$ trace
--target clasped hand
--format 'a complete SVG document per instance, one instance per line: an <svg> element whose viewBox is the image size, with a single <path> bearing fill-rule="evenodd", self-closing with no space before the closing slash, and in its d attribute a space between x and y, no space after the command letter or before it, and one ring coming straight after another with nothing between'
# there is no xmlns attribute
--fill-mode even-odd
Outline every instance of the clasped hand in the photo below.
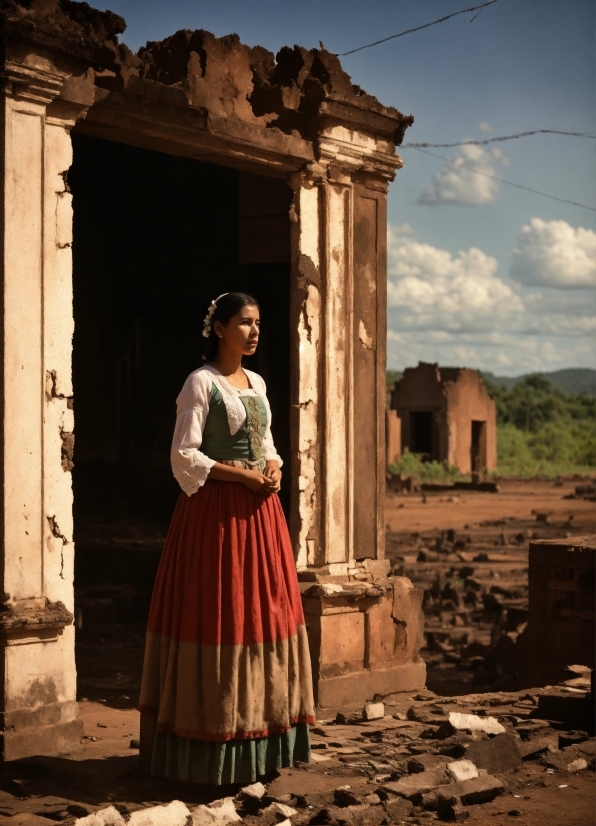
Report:
<svg viewBox="0 0 596 826"><path fill-rule="evenodd" d="M281 479L281 471L278 466L267 465L263 473L257 470L246 470L244 477L244 483L251 491L265 495L279 491Z"/></svg>

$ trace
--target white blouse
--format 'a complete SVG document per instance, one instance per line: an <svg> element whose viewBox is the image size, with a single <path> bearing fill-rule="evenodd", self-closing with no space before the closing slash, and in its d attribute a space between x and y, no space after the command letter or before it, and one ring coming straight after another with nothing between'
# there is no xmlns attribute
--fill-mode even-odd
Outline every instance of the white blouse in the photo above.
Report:
<svg viewBox="0 0 596 826"><path fill-rule="evenodd" d="M171 463L173 474L183 491L190 497L204 484L215 461L200 451L202 436L209 410L209 405L213 383L220 390L225 406L231 435L235 435L246 421L246 409L240 398L244 396L259 396L264 402L267 414L267 423L263 440L265 460L276 460L281 467L282 461L275 449L271 433L271 411L266 395L266 387L262 378L254 372L244 369L251 387L244 390L234 388L221 373L207 364L191 373L186 380L177 399L177 416L171 450Z"/></svg>

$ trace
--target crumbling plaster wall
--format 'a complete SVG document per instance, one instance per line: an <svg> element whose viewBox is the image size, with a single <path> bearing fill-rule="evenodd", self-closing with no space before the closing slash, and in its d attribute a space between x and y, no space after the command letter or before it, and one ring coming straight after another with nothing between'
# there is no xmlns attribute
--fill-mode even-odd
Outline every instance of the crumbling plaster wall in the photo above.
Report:
<svg viewBox="0 0 596 826"><path fill-rule="evenodd" d="M406 369L401 380L397 382L391 396L391 408L396 410L401 420L402 453L407 447L409 451L412 440L411 418L410 413L417 411L432 411L433 417L433 440L435 447L437 461L447 460L449 447L449 433L447 425L447 399L441 383L441 376L438 365L427 363L419 363L417 367Z"/></svg>
<svg viewBox="0 0 596 826"><path fill-rule="evenodd" d="M117 41L125 22L116 15L67 0L1 0L0 23L4 44L3 81L3 198L4 406L3 415L4 529L3 603L0 620L5 649L3 757L8 758L49 751L78 740L81 726L76 719L73 627L72 457L73 421L70 357L72 330L71 244L72 210L65 177L71 162L70 129L114 141L286 178L295 192L291 210L293 344L292 393L294 485L291 527L301 567L327 565L328 574L346 575L355 558L382 557L385 373L386 191L402 161L394 152L412 120L353 86L336 57L321 49L283 48L278 54L242 45L236 35L218 39L206 31L182 31L159 43L150 43L136 55Z"/></svg>
<svg viewBox="0 0 596 826"><path fill-rule="evenodd" d="M71 477L73 438L73 420L70 354L73 329L71 287L72 209L64 177L71 163L70 129L78 112L50 111L49 105L59 92L66 73L46 56L8 47L4 68L5 92L3 98L4 178L2 235L4 254L3 283L4 337L3 370L3 451L4 457L3 517L4 547L3 586L0 626L5 653L3 754L6 759L46 747L45 737L54 743L80 736L82 726L77 719L74 659L72 503Z"/></svg>
<svg viewBox="0 0 596 826"><path fill-rule="evenodd" d="M496 419L496 407L494 399L490 396L478 371L464 368L458 371L457 380L444 383L447 398L448 436L449 443L448 456L449 463L459 468L464 473L471 473L472 421L485 422L486 458L484 465L488 470L493 470L497 464Z"/></svg>
<svg viewBox="0 0 596 826"><path fill-rule="evenodd" d="M576 664L595 669L595 618L596 534L566 538L532 541L529 548L529 613L527 629L520 639L523 660L521 670L527 686L555 684L565 679L567 666Z"/></svg>
<svg viewBox="0 0 596 826"><path fill-rule="evenodd" d="M472 421L485 422L486 458L484 465L488 470L495 469L497 462L496 406L477 371L465 368L440 368L437 364L419 363L417 367L405 369L402 379L397 382L391 394L391 409L396 411L401 420L402 450L412 444L411 413L417 411L433 411L433 440L435 444L435 458L439 461L446 461L459 468L462 473L471 473Z"/></svg>

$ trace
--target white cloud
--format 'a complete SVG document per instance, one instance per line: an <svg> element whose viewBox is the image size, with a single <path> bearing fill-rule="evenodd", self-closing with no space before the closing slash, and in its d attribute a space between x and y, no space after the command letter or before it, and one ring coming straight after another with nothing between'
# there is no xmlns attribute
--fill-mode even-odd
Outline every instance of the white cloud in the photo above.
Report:
<svg viewBox="0 0 596 826"><path fill-rule="evenodd" d="M596 314L596 294L594 290L577 289L564 291L559 289L547 288L540 289L532 288L523 289L524 303L528 311L536 315L542 316L554 314L559 315L563 314L574 318L578 318L587 313Z"/></svg>
<svg viewBox="0 0 596 826"><path fill-rule="evenodd" d="M388 229L388 363L390 367L401 368L415 364L420 360L449 365L467 366L514 375L524 372L555 369L572 366L594 366L593 338L596 331L596 296L592 290L576 290L565 293L548 287L530 288L500 277L496 259L473 247L456 255L417 240L414 231L409 225Z"/></svg>
<svg viewBox="0 0 596 826"><path fill-rule="evenodd" d="M478 125L478 129L483 132L485 133L489 133L493 131L493 127L489 124L488 123L483 121L483 122L479 123Z"/></svg>
<svg viewBox="0 0 596 826"><path fill-rule="evenodd" d="M523 226L518 235L516 246L513 251L510 272L511 277L525 285L559 288L587 288L596 286L596 232L580 227L574 228L564 220L545 221L539 218L532 218L529 224Z"/></svg>
<svg viewBox="0 0 596 826"><path fill-rule="evenodd" d="M390 231L388 251L388 301L390 313L395 325L402 329L423 329L460 331L493 329L501 321L524 310L524 305L512 288L496 275L497 260L474 247L455 256L446 251Z"/></svg>
<svg viewBox="0 0 596 826"><path fill-rule="evenodd" d="M569 367L594 367L593 348L586 339L527 335L505 332L496 336L478 334L465 336L451 334L438 338L419 331L397 333L390 331L388 338L388 365L390 369L400 369L416 365L419 361L436 362L444 366L463 366L490 371L497 374L518 375L528 372L548 371Z"/></svg>
<svg viewBox="0 0 596 826"><path fill-rule="evenodd" d="M449 204L463 206L481 206L493 203L500 189L500 182L495 176L498 165L507 163L501 150L494 148L488 149L475 145L461 146L455 156L446 162L434 175L429 186L422 190L417 202L430 205Z"/></svg>

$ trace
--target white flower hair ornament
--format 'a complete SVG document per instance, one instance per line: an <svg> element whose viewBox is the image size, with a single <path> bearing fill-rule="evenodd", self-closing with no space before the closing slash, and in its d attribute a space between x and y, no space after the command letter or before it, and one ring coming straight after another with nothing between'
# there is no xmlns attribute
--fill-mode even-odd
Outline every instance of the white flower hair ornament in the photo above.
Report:
<svg viewBox="0 0 596 826"><path fill-rule="evenodd" d="M212 317L217 307L217 302L228 293L224 293L219 296L211 302L206 316L204 320L204 326L202 334L204 338L209 338L211 332L212 324Z"/></svg>

